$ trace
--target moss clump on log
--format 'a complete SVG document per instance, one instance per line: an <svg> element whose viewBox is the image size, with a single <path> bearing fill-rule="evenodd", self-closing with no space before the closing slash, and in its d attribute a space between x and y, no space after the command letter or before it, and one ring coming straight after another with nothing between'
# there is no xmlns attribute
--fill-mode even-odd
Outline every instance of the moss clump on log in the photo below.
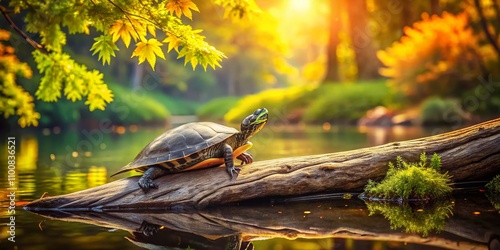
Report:
<svg viewBox="0 0 500 250"><path fill-rule="evenodd" d="M452 190L450 186L451 178L447 173L441 174L439 171L441 167L441 157L435 153L431 158L429 166L427 166L427 157L424 151L420 156L420 161L417 163L406 163L399 155L396 159L396 166L391 162L388 163L389 168L384 179L379 183L370 180L365 187L365 193L368 197L401 200L427 200L445 196L450 194Z"/></svg>
<svg viewBox="0 0 500 250"><path fill-rule="evenodd" d="M486 184L487 191L498 196L500 196L500 175L496 175L491 181Z"/></svg>

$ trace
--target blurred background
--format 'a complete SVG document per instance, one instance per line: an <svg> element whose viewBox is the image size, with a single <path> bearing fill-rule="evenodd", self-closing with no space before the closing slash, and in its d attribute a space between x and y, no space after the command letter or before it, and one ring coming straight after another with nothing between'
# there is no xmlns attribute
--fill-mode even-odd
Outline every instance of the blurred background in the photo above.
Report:
<svg viewBox="0 0 500 250"><path fill-rule="evenodd" d="M193 21L186 18L185 23L202 30L207 42L228 56L221 63L222 68L204 70L199 66L195 71L173 52L166 53L166 60L158 59L154 72L146 63L138 65L136 58L128 58L134 48L127 48L119 40L117 56L105 67L90 51L94 35L68 35L66 50L78 62L103 72L105 81L114 94L114 101L103 111L90 112L82 101L72 102L63 97L55 104L35 100L35 110L41 114L38 129L98 127L103 118L109 119L118 132L131 125L131 131L138 125L156 125L201 119L237 123L254 109L265 106L271 111L271 122L282 124L360 124L377 125L414 124L420 125L443 124L456 126L498 116L500 112L499 38L500 14L498 1L484 0L454 1L450 0L405 1L280 0L276 1L256 1L260 8L258 14L238 20L223 18L223 10L209 1L194 1L201 12L194 12ZM31 45L22 42L15 45L16 54L20 60L28 63L33 71L32 79L18 78L18 83L32 94L36 91L40 77L33 61ZM17 116L1 118L4 129L17 129ZM13 20L21 26L23 19L22 15L12 15ZM8 27L8 23L2 18L1 27Z"/></svg>

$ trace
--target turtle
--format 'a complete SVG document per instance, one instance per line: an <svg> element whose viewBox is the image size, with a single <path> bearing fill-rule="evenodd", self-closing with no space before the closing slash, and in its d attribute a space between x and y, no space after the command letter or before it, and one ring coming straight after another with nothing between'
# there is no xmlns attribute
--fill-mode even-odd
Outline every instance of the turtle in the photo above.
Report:
<svg viewBox="0 0 500 250"><path fill-rule="evenodd" d="M158 189L158 185L153 180L156 178L167 174L218 166L225 164L226 169L231 179L235 179L239 175L240 168L234 166L234 159L238 159L242 161L242 165L252 163L253 159L252 155L246 151L251 148L253 144L247 140L261 130L267 122L268 118L268 110L265 108L260 108L245 118L241 124L241 132L234 128L211 122L193 122L182 125L167 131L157 137L142 149L132 162L123 167L111 177L121 173L133 170L144 173L137 182L141 189L145 192L152 188Z"/></svg>

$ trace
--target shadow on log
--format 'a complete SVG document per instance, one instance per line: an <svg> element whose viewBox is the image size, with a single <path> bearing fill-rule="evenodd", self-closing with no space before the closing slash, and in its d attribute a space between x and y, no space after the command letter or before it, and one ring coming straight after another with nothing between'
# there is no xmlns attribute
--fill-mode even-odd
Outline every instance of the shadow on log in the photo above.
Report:
<svg viewBox="0 0 500 250"><path fill-rule="evenodd" d="M447 201L448 205L453 204L453 216L442 221L441 232L431 232L426 238L419 234L404 233L404 228L392 230L389 221L383 216L378 214L367 216L370 212L364 202L358 199L346 200L333 199L320 201L294 202L283 203L209 207L199 210L171 211L138 213L134 212L116 212L40 211L35 212L49 218L72 222L80 222L108 228L115 228L130 232L131 236L126 238L134 244L151 249L168 246L172 247L189 246L199 249L238 249L252 241L273 238L285 238L289 239L304 238L347 238L359 240L402 242L452 249L488 249L489 244L500 240L500 226L497 222L498 212L491 209L491 205L483 194L471 200L458 199L454 202ZM480 212L485 217L480 224L472 211ZM421 220L427 223L432 223L432 221Z"/></svg>
<svg viewBox="0 0 500 250"><path fill-rule="evenodd" d="M387 163L395 160L396 156L401 156L410 161L417 161L420 154L425 151L429 155L435 152L442 156L442 171L448 171L454 181L474 180L491 176L500 171L500 118L480 124L443 134L408 141L396 142L374 147L335 153L261 161L244 166L236 180L230 180L223 167L206 169L163 176L155 180L160 189L152 190L145 194L137 184L138 177L132 177L115 181L104 185L69 194L38 199L25 206L26 210L105 211L122 211L156 209L172 209L201 208L211 205L217 205L254 199L289 196L297 196L321 192L350 192L361 189L369 179L377 180L383 177L387 169Z"/></svg>

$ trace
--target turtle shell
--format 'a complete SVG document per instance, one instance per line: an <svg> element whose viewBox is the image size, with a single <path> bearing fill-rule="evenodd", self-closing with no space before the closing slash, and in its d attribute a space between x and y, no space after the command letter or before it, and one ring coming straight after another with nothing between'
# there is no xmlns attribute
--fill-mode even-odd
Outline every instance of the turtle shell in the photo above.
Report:
<svg viewBox="0 0 500 250"><path fill-rule="evenodd" d="M210 122L196 122L182 125L167 131L156 138L145 147L136 157L131 163L121 169L117 174L125 171L142 168L164 162L173 161L207 149L225 140L239 132L237 129Z"/></svg>

